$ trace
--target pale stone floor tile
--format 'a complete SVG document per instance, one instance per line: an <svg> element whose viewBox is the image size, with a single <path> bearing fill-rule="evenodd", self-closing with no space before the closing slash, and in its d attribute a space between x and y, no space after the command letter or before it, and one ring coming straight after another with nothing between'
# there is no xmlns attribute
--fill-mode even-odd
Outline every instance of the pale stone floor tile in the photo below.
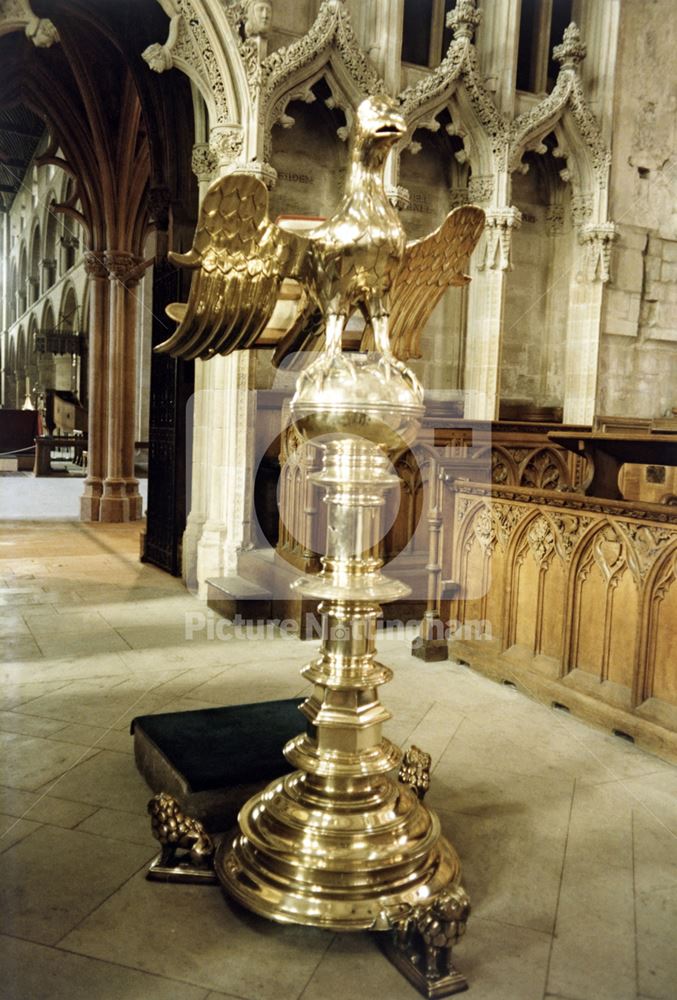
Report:
<svg viewBox="0 0 677 1000"><path fill-rule="evenodd" d="M15 733L28 736L49 736L63 729L63 723L58 720L47 719L11 711L0 711L0 732Z"/></svg>
<svg viewBox="0 0 677 1000"><path fill-rule="evenodd" d="M30 792L2 786L0 790L0 812L16 818L25 818L29 820L69 829L74 827L97 810L97 806L62 799L44 792Z"/></svg>
<svg viewBox="0 0 677 1000"><path fill-rule="evenodd" d="M532 801L517 798L494 805L479 815L439 812L444 833L458 852L462 862L463 882L471 898L474 914L479 917L516 925L550 935L554 927L570 811L571 792L539 799L535 789Z"/></svg>
<svg viewBox="0 0 677 1000"><path fill-rule="evenodd" d="M0 638L3 642L7 639L23 637L31 638L31 633L29 628L25 621L19 616L13 615L0 619Z"/></svg>
<svg viewBox="0 0 677 1000"><path fill-rule="evenodd" d="M3 931L11 935L46 944L55 944L151 859L154 849L70 830L64 830L49 826L42 826L5 852L0 859L0 911L3 915ZM31 879L26 878L26 871L31 871Z"/></svg>
<svg viewBox="0 0 677 1000"><path fill-rule="evenodd" d="M152 847L159 851L159 846L153 837L151 828L150 819L146 812L138 813L124 812L106 808L96 810L79 824L77 828L81 831L131 843ZM146 793L149 800L152 794L149 788Z"/></svg>
<svg viewBox="0 0 677 1000"><path fill-rule="evenodd" d="M466 935L454 951L455 964L468 979L470 986L468 996L480 1000L542 1000L549 945L548 936L521 928L472 917ZM376 935L364 934L337 935L301 996L301 1000L324 1000L328 997L370 997L391 1000L413 1000L420 995L380 952Z"/></svg>
<svg viewBox="0 0 677 1000"><path fill-rule="evenodd" d="M85 638L94 633L109 631L111 627L96 611L84 612L76 605L71 614L63 615L54 614L32 617L27 624L36 641L41 642L52 637L68 637L74 634Z"/></svg>
<svg viewBox="0 0 677 1000"><path fill-rule="evenodd" d="M514 726L512 730L508 731L485 725L477 715L469 715L463 720L446 752L456 760L459 767L471 770L476 767L499 771L505 774L544 778L555 782L575 779L592 784L609 781L609 772L588 750L586 746L577 743L569 747L563 745L550 749L546 745L536 751L528 735L523 735L527 727L523 724Z"/></svg>
<svg viewBox="0 0 677 1000"><path fill-rule="evenodd" d="M0 667L0 709L8 711L21 709L22 713L26 711L29 704L43 694L53 692L65 686L66 681L62 680L36 681L22 682L4 676Z"/></svg>
<svg viewBox="0 0 677 1000"><path fill-rule="evenodd" d="M54 738L59 741L100 749L104 749L133 754L133 739L128 730L109 729L83 724L70 724L58 731Z"/></svg>
<svg viewBox="0 0 677 1000"><path fill-rule="evenodd" d="M123 651L130 648L130 645L120 633L110 627L85 634L78 633L62 634L52 634L48 636L42 636L36 640L40 650L45 657L55 657L90 656L94 653L109 653Z"/></svg>
<svg viewBox="0 0 677 1000"><path fill-rule="evenodd" d="M149 797L148 788L134 766L133 761L128 754L102 750L71 769L49 789L53 794L70 801L135 813L144 813Z"/></svg>
<svg viewBox="0 0 677 1000"><path fill-rule="evenodd" d="M35 793L0 785L0 812L18 818L23 817L27 812L35 803L39 796Z"/></svg>
<svg viewBox="0 0 677 1000"><path fill-rule="evenodd" d="M33 660L21 664L15 663L4 668L0 665L0 684L10 684L14 686L23 678L30 676L37 683L52 684L52 689L63 688L70 682L99 678L121 678L130 676L131 672L118 653L105 653L94 656L71 655L70 657ZM49 692L50 688L45 686L44 692Z"/></svg>
<svg viewBox="0 0 677 1000"><path fill-rule="evenodd" d="M75 765L91 756L93 751L77 746L34 737L27 737L17 734L0 733L0 781L8 786L29 791L34 791L53 782Z"/></svg>
<svg viewBox="0 0 677 1000"><path fill-rule="evenodd" d="M635 936L632 870L605 866L603 858L591 856L586 864L565 861L547 987L549 992L589 1000L636 1000L636 967L633 941Z"/></svg>
<svg viewBox="0 0 677 1000"><path fill-rule="evenodd" d="M217 887L181 886L147 882L140 873L129 881L59 943L68 950L116 962L250 1000L296 1000L304 983L308 981L332 939L331 934L313 929L277 925L232 906Z"/></svg>
<svg viewBox="0 0 677 1000"><path fill-rule="evenodd" d="M640 992L660 1000L674 1000L677 987L677 886L646 893L638 893L636 899L638 984Z"/></svg>
<svg viewBox="0 0 677 1000"><path fill-rule="evenodd" d="M634 851L635 889L636 893L645 893L660 889L677 888L677 836L660 821L633 802L633 829Z"/></svg>
<svg viewBox="0 0 677 1000"><path fill-rule="evenodd" d="M56 691L45 694L31 703L29 712L33 715L62 720L65 728L67 723L93 725L104 728L116 725L124 728L129 715L140 714L135 708L154 691L166 693L165 702L175 693L165 684L158 684L159 678L155 677L147 684L143 679L126 674L122 676L108 676L71 681ZM153 700L156 704L159 699L157 695Z"/></svg>
<svg viewBox="0 0 677 1000"><path fill-rule="evenodd" d="M205 991L199 987L192 987L157 976L94 959L73 954L63 950L2 935L0 939L0 963L3 969L3 976L0 980L0 1000L94 1000L206 1000Z"/></svg>
<svg viewBox="0 0 677 1000"><path fill-rule="evenodd" d="M158 648L171 647L185 642L185 629L183 623L177 624L156 624L149 615L149 620L146 624L132 625L125 625L118 627L117 632L118 636L125 641L127 648L136 649Z"/></svg>
<svg viewBox="0 0 677 1000"><path fill-rule="evenodd" d="M14 816L41 823L69 829L74 828L95 811L95 806L69 801L45 794L24 793L11 789L1 789L0 795L5 811Z"/></svg>
<svg viewBox="0 0 677 1000"><path fill-rule="evenodd" d="M436 766L456 733L464 718L462 714L451 709L446 705L437 703L432 706L409 736L410 743L419 747L431 755L433 772Z"/></svg>
<svg viewBox="0 0 677 1000"><path fill-rule="evenodd" d="M38 828L40 824L27 819L18 819L10 815L5 815L0 812L0 853L4 852L18 842Z"/></svg>
<svg viewBox="0 0 677 1000"><path fill-rule="evenodd" d="M677 768L671 767L666 771L662 770L638 777L623 780L618 784L628 795L631 799L635 810L652 818L677 837Z"/></svg>
<svg viewBox="0 0 677 1000"><path fill-rule="evenodd" d="M597 858L603 859L603 864L631 870L633 865L632 801L623 790L620 782L593 786L577 783L573 800L567 843L567 861L584 863Z"/></svg>
<svg viewBox="0 0 677 1000"><path fill-rule="evenodd" d="M42 652L40 648L32 637L23 635L6 637L0 645L0 662L11 663L35 659L42 656Z"/></svg>

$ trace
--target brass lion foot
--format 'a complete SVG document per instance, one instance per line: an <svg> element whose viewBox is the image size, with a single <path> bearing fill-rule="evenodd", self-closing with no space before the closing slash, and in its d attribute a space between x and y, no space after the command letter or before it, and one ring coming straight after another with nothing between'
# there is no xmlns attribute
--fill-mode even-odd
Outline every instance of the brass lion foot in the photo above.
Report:
<svg viewBox="0 0 677 1000"><path fill-rule="evenodd" d="M176 800L166 793L158 793L148 803L153 836L161 843L161 852L150 865L146 877L151 880L170 882L187 882L214 885L217 881L213 865L215 844L200 822L184 814Z"/></svg>
<svg viewBox="0 0 677 1000"><path fill-rule="evenodd" d="M464 933L470 910L470 901L464 889L459 885L452 885L435 897L427 907L412 907L410 911L391 920L394 929L383 937L383 945L386 955L404 976L427 998L443 998L468 989L467 979L453 966L452 949Z"/></svg>
<svg viewBox="0 0 677 1000"><path fill-rule="evenodd" d="M413 788L419 799L423 800L430 785L430 775L432 760L430 755L413 744L404 754L398 775L398 779L401 783L409 785Z"/></svg>

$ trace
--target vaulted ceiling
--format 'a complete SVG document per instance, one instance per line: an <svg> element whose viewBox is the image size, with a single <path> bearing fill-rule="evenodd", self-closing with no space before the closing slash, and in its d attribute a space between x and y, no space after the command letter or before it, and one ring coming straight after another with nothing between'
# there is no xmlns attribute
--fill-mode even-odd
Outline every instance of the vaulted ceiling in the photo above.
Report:
<svg viewBox="0 0 677 1000"><path fill-rule="evenodd" d="M45 123L22 103L0 109L0 212L8 210L24 179L27 167L45 130Z"/></svg>

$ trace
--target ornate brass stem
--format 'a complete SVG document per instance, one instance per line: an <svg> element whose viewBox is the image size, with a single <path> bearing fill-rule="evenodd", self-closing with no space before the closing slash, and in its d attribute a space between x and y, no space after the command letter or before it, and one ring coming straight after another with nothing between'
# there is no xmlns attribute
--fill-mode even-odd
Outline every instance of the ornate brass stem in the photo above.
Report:
<svg viewBox="0 0 677 1000"><path fill-rule="evenodd" d="M398 782L393 775L402 760L401 751L382 735L382 726L391 716L379 700L378 687L392 678L392 671L376 660L375 633L381 603L407 595L408 587L383 575L378 555L379 513L387 490L398 485L388 456L413 440L422 410L420 387L411 373L395 360L377 354L352 356L328 352L301 374L291 408L300 436L324 443L323 468L312 477L324 488L328 522L326 551L320 575L304 578L296 585L302 593L319 600L324 632L320 652L301 672L315 687L301 709L307 720L307 730L286 745L285 756L299 770L275 782L245 805L239 816L240 834L217 853L216 871L227 892L250 909L272 919L340 930L387 929L420 926L439 919L432 905L452 892L467 900L459 884L460 866L456 853L441 835L439 822L410 785ZM421 932L418 936L424 980L444 985L443 994L465 988L463 977L449 975L451 942L445 936L443 954ZM398 965L409 962L412 934L406 933L408 951L398 950ZM458 911L464 921L468 906Z"/></svg>

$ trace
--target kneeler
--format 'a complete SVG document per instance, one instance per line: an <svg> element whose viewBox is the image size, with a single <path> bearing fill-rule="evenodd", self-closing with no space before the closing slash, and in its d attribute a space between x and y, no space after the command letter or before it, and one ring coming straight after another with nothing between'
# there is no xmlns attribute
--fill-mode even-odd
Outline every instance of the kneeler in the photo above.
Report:
<svg viewBox="0 0 677 1000"><path fill-rule="evenodd" d="M150 878L165 879L178 874L174 863L172 845L187 847L189 840L195 852L197 831L204 830L205 844L210 834L223 832L235 826L239 809L252 795L274 779L292 771L282 752L284 745L302 730L304 721L298 710L304 699L291 699L135 717L131 724L137 768L155 794L149 805L155 835L163 845L163 852L150 867ZM172 816L186 829L186 844L171 836ZM201 881L199 864L189 866L186 876L194 875ZM212 879L209 868L204 868L204 879Z"/></svg>

